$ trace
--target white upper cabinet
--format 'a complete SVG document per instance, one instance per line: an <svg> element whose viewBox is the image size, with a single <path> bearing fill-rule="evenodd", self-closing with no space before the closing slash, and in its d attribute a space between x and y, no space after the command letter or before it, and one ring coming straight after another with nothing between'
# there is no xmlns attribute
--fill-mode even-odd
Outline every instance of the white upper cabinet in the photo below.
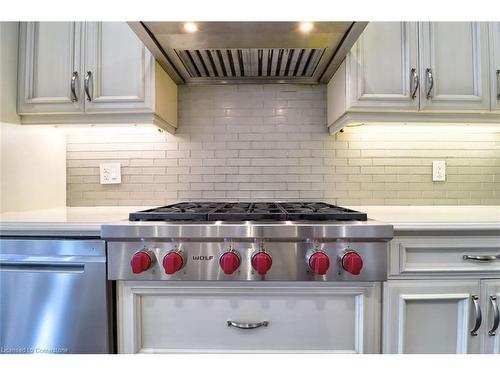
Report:
<svg viewBox="0 0 500 375"><path fill-rule="evenodd" d="M481 337L479 330L481 326L480 301L480 280L451 280L447 281L439 280L406 280L404 281L390 281L386 283L384 291L384 317L383 352L395 354L447 354L458 353L463 354L480 352Z"/></svg>
<svg viewBox="0 0 500 375"><path fill-rule="evenodd" d="M490 53L491 57L490 74L490 80L492 84L491 97L491 102L492 110L500 113L500 22L494 22L490 24Z"/></svg>
<svg viewBox="0 0 500 375"><path fill-rule="evenodd" d="M154 58L126 23L120 22L87 22L86 27L86 45L84 81L85 86L86 112L120 111L152 110L152 93L150 87L154 73Z"/></svg>
<svg viewBox="0 0 500 375"><path fill-rule="evenodd" d="M490 111L488 24L484 22L422 22L419 29L420 37L420 75L421 79L420 106L420 111L450 111L454 112L483 111Z"/></svg>
<svg viewBox="0 0 500 375"><path fill-rule="evenodd" d="M348 80L348 107L362 110L375 111L395 109L400 110L418 110L417 79L417 57L418 49L417 22L377 22L368 24L365 30L356 43L347 58Z"/></svg>
<svg viewBox="0 0 500 375"><path fill-rule="evenodd" d="M20 63L18 99L18 112L21 116L21 122L26 124L89 123L153 123L172 133L177 129L177 87L126 23L122 22L90 22L86 23L64 22L22 22L21 26L19 59Z"/></svg>
<svg viewBox="0 0 500 375"><path fill-rule="evenodd" d="M332 134L347 125L375 122L407 122L500 123L500 101L499 97L500 65L500 23L468 22L371 22L366 28L328 84L327 97L328 126Z"/></svg>
<svg viewBox="0 0 500 375"><path fill-rule="evenodd" d="M18 94L19 98L18 105L19 114L30 113L81 113L84 109L81 86L82 56L81 44L83 23L75 22L31 22L21 24L19 41L20 47Z"/></svg>

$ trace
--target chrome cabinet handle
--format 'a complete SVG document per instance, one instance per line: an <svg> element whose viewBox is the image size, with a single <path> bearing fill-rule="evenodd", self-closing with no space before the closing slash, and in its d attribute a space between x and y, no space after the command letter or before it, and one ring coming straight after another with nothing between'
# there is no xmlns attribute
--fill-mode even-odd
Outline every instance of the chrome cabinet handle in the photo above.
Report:
<svg viewBox="0 0 500 375"><path fill-rule="evenodd" d="M474 327L470 332L471 336L478 336L477 332L479 329L481 325L482 321L482 315L478 296L474 295L472 297L473 305L474 303L475 323Z"/></svg>
<svg viewBox="0 0 500 375"><path fill-rule="evenodd" d="M434 79L433 74L431 68L427 68L426 71L428 86L428 90L426 95L427 99L431 99L432 98L432 94L431 94L434 84Z"/></svg>
<svg viewBox="0 0 500 375"><path fill-rule="evenodd" d="M477 255L479 256L465 255L463 256L463 260L469 260L483 262L489 262L493 261L500 260L500 254L498 255Z"/></svg>
<svg viewBox="0 0 500 375"><path fill-rule="evenodd" d="M492 328L488 331L488 335L490 336L494 336L496 335L496 331L498 328L500 324L500 313L498 305L496 301L497 300L496 296L490 296L490 302L492 307L493 313L493 324Z"/></svg>
<svg viewBox="0 0 500 375"><path fill-rule="evenodd" d="M71 92L71 98L72 102L76 102L78 101L78 97L76 91L76 82L78 78L78 72L76 71L74 71L71 78L71 86L70 84Z"/></svg>
<svg viewBox="0 0 500 375"><path fill-rule="evenodd" d="M87 98L88 101L92 101L92 97L90 91L89 84L90 86L90 80L92 77L92 73L91 71L87 71L87 72L84 79L84 88Z"/></svg>
<svg viewBox="0 0 500 375"><path fill-rule="evenodd" d="M268 321L264 321L256 323L247 323L231 321L227 321L227 325L230 327L235 327L241 329L253 329L261 327L266 327L270 324L269 323Z"/></svg>
<svg viewBox="0 0 500 375"><path fill-rule="evenodd" d="M497 100L500 100L500 69L498 69L496 70L497 84Z"/></svg>
<svg viewBox="0 0 500 375"><path fill-rule="evenodd" d="M413 89L411 93L411 99L415 99L417 91L419 87L419 83L420 83L418 74L417 73L415 68L412 68L411 71L412 79Z"/></svg>

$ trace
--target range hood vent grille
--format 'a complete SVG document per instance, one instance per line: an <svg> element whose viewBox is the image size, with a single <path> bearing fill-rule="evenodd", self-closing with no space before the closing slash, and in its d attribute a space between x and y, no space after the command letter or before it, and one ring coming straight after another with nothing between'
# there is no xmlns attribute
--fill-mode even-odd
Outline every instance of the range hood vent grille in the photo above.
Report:
<svg viewBox="0 0 500 375"><path fill-rule="evenodd" d="M335 22L314 22L314 28L307 33L300 31L299 22L197 22L198 32L187 32L183 22L137 21L128 23L140 39L153 54L158 62L176 84L227 84L258 83L275 84L279 83L310 84L328 83L363 30L367 23L343 21Z"/></svg>
<svg viewBox="0 0 500 375"><path fill-rule="evenodd" d="M312 48L290 49L271 48L267 49L214 49L174 50L192 78L238 78L245 77L254 78L258 77L283 78L289 77L308 78L312 77L326 49Z"/></svg>

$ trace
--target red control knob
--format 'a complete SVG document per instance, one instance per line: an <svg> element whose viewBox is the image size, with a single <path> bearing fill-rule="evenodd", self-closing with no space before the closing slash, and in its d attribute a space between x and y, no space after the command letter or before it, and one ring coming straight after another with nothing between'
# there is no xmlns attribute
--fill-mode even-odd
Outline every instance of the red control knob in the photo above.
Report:
<svg viewBox="0 0 500 375"><path fill-rule="evenodd" d="M359 275L361 270L363 266L363 261L361 257L358 253L350 251L345 254L342 258L342 267L348 272L354 275Z"/></svg>
<svg viewBox="0 0 500 375"><path fill-rule="evenodd" d="M135 253L132 258L130 262L131 269L134 274L139 274L145 271L150 267L152 262L151 258L147 252L145 251L140 251L136 253Z"/></svg>
<svg viewBox="0 0 500 375"><path fill-rule="evenodd" d="M173 274L178 271L182 268L184 262L182 257L179 253L175 252L169 252L163 259L163 267L165 271L166 274Z"/></svg>
<svg viewBox="0 0 500 375"><path fill-rule="evenodd" d="M269 254L266 253L262 251L255 254L252 258L252 267L256 270L259 275L264 275L268 272L271 267L272 263L272 259Z"/></svg>
<svg viewBox="0 0 500 375"><path fill-rule="evenodd" d="M240 259L236 252L227 252L221 256L219 260L219 263L221 268L225 274L229 275L233 273L237 270L240 265Z"/></svg>
<svg viewBox="0 0 500 375"><path fill-rule="evenodd" d="M312 254L310 258L309 259L309 265L312 270L317 274L321 275L325 275L330 265L330 262L328 257L325 253L319 252L315 252L317 253Z"/></svg>

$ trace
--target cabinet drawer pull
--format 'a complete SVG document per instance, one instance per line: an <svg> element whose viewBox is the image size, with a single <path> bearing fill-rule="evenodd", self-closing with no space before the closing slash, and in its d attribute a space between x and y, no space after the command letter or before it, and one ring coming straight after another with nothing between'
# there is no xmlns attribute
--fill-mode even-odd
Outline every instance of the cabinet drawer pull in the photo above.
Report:
<svg viewBox="0 0 500 375"><path fill-rule="evenodd" d="M470 255L465 255L463 256L463 260L467 260L483 262L488 262L500 260L500 254L498 255L480 255L476 256Z"/></svg>
<svg viewBox="0 0 500 375"><path fill-rule="evenodd" d="M481 325L482 321L482 315L478 296L474 295L471 297L474 305L474 317L475 323L474 327L470 332L471 336L478 336L477 332L479 329Z"/></svg>
<svg viewBox="0 0 500 375"><path fill-rule="evenodd" d="M90 81L92 77L92 73L91 71L87 71L87 72L84 79L84 88L87 98L88 101L92 101L92 97L90 91Z"/></svg>
<svg viewBox="0 0 500 375"><path fill-rule="evenodd" d="M500 69L498 69L496 70L497 86L497 100L500 100Z"/></svg>
<svg viewBox="0 0 500 375"><path fill-rule="evenodd" d="M418 73L417 75L416 70L417 69L413 68L411 70L412 79L412 83L413 89L411 93L411 99L415 99L417 91L419 87L419 82L420 84Z"/></svg>
<svg viewBox="0 0 500 375"><path fill-rule="evenodd" d="M71 82L70 86L71 92L71 98L72 102L76 102L78 101L78 97L76 91L76 82L78 78L78 72L76 71L74 71L71 78Z"/></svg>
<svg viewBox="0 0 500 375"><path fill-rule="evenodd" d="M496 335L496 331L498 328L500 324L500 313L498 305L496 296L490 296L490 302L492 307L493 313L493 325L491 329L489 330L488 335L490 336L494 336Z"/></svg>
<svg viewBox="0 0 500 375"><path fill-rule="evenodd" d="M432 97L432 92L434 84L434 79L433 74L431 68L427 68L426 71L427 78L428 90L426 95L427 99L431 99Z"/></svg>
<svg viewBox="0 0 500 375"><path fill-rule="evenodd" d="M253 329L261 327L267 327L269 323L268 321L264 321L256 323L247 323L231 321L227 321L227 325L230 327L235 327L241 329Z"/></svg>

